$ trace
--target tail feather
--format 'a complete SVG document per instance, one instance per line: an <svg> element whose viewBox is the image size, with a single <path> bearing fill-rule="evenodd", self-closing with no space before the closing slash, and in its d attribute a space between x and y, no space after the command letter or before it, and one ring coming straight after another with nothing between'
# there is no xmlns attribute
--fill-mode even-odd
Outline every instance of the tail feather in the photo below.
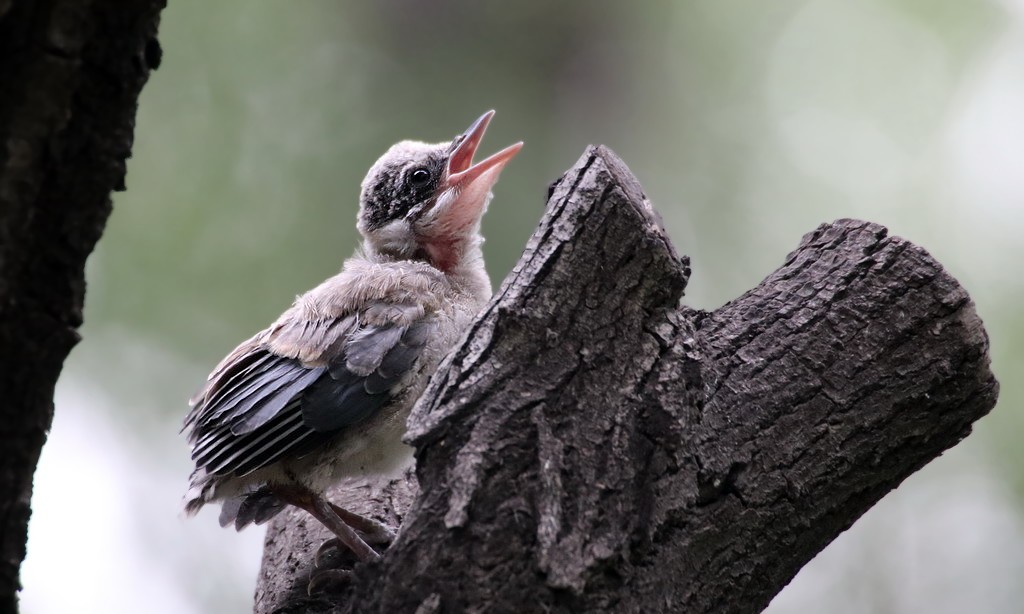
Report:
<svg viewBox="0 0 1024 614"><path fill-rule="evenodd" d="M269 489L262 486L251 487L239 494L217 493L217 476L208 474L202 469L197 469L192 475L189 489L185 496L185 511L187 516L193 516L205 505L217 499L223 500L219 521L222 528L233 524L238 531L251 524L263 524L283 510L286 504L271 493Z"/></svg>
<svg viewBox="0 0 1024 614"><path fill-rule="evenodd" d="M185 511L187 516L193 516L207 503L213 500L215 494L216 486L213 479L215 477L205 473L202 469L196 469L191 476L190 485L185 497Z"/></svg>
<svg viewBox="0 0 1024 614"><path fill-rule="evenodd" d="M262 489L243 496L240 506L236 514L235 526L238 531L250 524L259 525L274 517L285 507L285 503L266 490Z"/></svg>
<svg viewBox="0 0 1024 614"><path fill-rule="evenodd" d="M267 490L262 488L258 488L224 501L219 519L221 526L226 527L233 524L238 531L251 524L259 525L274 517L283 510L286 504Z"/></svg>

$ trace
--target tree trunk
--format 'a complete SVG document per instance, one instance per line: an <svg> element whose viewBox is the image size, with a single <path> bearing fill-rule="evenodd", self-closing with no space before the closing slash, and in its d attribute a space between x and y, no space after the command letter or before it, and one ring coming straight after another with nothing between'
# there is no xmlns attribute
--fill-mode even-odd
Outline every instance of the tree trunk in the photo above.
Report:
<svg viewBox="0 0 1024 614"><path fill-rule="evenodd" d="M4 401L0 406L0 527L0 612L16 612L19 569L25 555L32 477L53 416L53 390L64 360L78 338L85 289L84 264L99 238L111 209L110 192L124 187L125 163L130 154L138 94L161 57L156 35L158 16L165 1L103 2L80 0L0 0L0 365L0 387Z"/></svg>
<svg viewBox="0 0 1024 614"><path fill-rule="evenodd" d="M967 292L922 249L872 223L844 219L815 229L759 286L709 314L680 305L689 273L688 260L678 257L636 180L612 151L595 146L551 189L547 212L520 261L462 343L436 374L410 420L409 439L416 448L419 496L412 476L386 484L367 483L336 493L391 522L405 517L400 535L379 563L358 566L348 591L332 598L304 596L312 551L326 535L300 512L284 514L271 525L256 597L256 612L597 612L753 612L762 610L803 565L902 480L966 436L973 422L993 408L999 388L989 369L987 336Z"/></svg>

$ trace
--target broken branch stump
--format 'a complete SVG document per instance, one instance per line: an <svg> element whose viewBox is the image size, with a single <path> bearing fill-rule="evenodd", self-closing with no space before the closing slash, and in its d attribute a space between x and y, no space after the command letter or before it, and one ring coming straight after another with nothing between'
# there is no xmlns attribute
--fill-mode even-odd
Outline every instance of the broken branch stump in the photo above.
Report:
<svg viewBox="0 0 1024 614"><path fill-rule="evenodd" d="M271 525L257 592L256 612L757 612L764 608L805 563L906 477L969 434L972 423L994 407L999 387L989 369L988 339L967 292L924 250L869 222L842 220L816 228L760 285L709 314L680 304L690 271L687 258L679 258L634 176L609 149L594 146L552 187L546 213L520 261L465 338L436 374L410 418L408 439L416 448L419 495L413 478L361 485L347 493L360 510L403 523L400 535L379 563L359 566L347 594L309 599L303 594L312 552L326 535L299 513L283 515Z"/></svg>

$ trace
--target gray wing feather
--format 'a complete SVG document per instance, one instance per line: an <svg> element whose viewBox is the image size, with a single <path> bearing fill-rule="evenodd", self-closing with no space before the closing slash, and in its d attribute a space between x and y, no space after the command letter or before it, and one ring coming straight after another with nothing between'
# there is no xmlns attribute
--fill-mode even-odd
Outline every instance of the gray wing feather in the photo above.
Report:
<svg viewBox="0 0 1024 614"><path fill-rule="evenodd" d="M263 395L258 403L246 404L239 408L246 413L240 413L239 417L232 421L231 432L237 435L248 433L263 425L280 412L284 407L318 378L322 375L324 368L320 367L309 369L297 365L298 372L293 371L286 382L287 386L279 387L273 395Z"/></svg>
<svg viewBox="0 0 1024 614"><path fill-rule="evenodd" d="M250 375L271 365L274 357L269 355L260 348L252 344L251 340L238 348L228 358L234 361L229 363L228 359L211 374L206 385L190 401L191 409L185 420L184 429L191 428L198 424L207 422L216 417L218 408L222 407L222 401L229 396L239 396L239 390L251 384Z"/></svg>
<svg viewBox="0 0 1024 614"><path fill-rule="evenodd" d="M399 342L407 327L393 326L382 327L378 326L367 326L358 331L349 342L345 353L343 367L355 374L364 377L374 372L381 364L385 355ZM337 368L332 364L332 370Z"/></svg>
<svg viewBox="0 0 1024 614"><path fill-rule="evenodd" d="M306 395L302 408L304 422L317 431L332 431L364 420L390 400L395 387L413 367L420 354L426 339L421 332L421 328L434 326L434 320L428 319L409 326L376 327L368 326L361 330L349 345L346 353L328 367L329 377L318 382L317 389ZM406 343L406 339L412 340L413 344Z"/></svg>
<svg viewBox="0 0 1024 614"><path fill-rule="evenodd" d="M434 327L434 322L429 320L417 322L408 327L398 343L384 355L376 370L381 377L389 379L399 377L411 369L427 341L430 333Z"/></svg>
<svg viewBox="0 0 1024 614"><path fill-rule="evenodd" d="M244 475L272 464L284 456L304 454L342 429L367 419L393 398L395 388L414 367L436 322L429 315L407 325L365 324L354 315L332 320L288 321L238 347L213 373L205 389L199 393L185 422L194 462L209 475ZM248 509L243 501L240 508L230 509L224 518L249 522L272 512L266 505ZM392 306L392 311L382 312L378 304L377 323L382 313L400 315L416 312L400 306ZM302 356L315 357L315 364L303 363Z"/></svg>
<svg viewBox="0 0 1024 614"><path fill-rule="evenodd" d="M296 315L290 318L286 318L271 329L267 337L266 344L274 354L299 359L304 363L319 365L335 356L342 350L359 326L358 316L354 313L341 318L309 319Z"/></svg>

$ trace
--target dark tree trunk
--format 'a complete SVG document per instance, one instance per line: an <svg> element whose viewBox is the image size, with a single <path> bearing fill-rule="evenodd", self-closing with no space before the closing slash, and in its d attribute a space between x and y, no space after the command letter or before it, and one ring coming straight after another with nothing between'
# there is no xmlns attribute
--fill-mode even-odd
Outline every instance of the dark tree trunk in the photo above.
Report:
<svg viewBox="0 0 1024 614"><path fill-rule="evenodd" d="M106 2L82 0L0 0L0 396L0 553L0 612L16 612L19 571L25 552L33 474L52 419L54 386L66 355L77 341L85 290L84 262L99 238L111 209L110 192L124 188L125 162L130 155L138 94L161 56L156 37L158 17L165 0Z"/></svg>
<svg viewBox="0 0 1024 614"><path fill-rule="evenodd" d="M804 564L902 480L969 434L972 423L994 407L998 386L989 369L988 339L968 294L927 252L874 224L844 219L809 232L780 268L751 291L709 314L680 305L689 272L686 258L679 259L634 177L609 149L593 148L552 188L546 214L519 263L458 349L436 375L410 420L410 438L417 450L418 497L412 477L338 493L391 522L405 516L401 534L379 563L358 567L349 591L333 599L304 597L311 553L324 533L300 513L283 514L270 529L256 599L256 612L446 612L475 611L754 612L763 609Z"/></svg>

